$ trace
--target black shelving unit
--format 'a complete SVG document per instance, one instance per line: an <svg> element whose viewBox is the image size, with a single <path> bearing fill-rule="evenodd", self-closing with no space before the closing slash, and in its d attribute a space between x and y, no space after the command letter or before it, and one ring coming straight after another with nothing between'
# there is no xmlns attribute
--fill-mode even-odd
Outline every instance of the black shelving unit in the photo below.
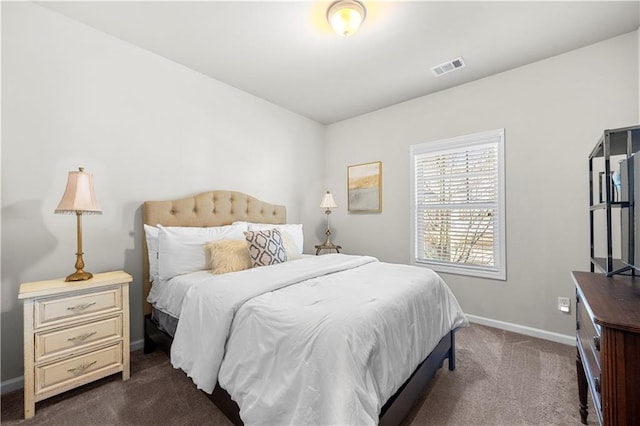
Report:
<svg viewBox="0 0 640 426"><path fill-rule="evenodd" d="M640 152L640 126L605 130L589 157L590 213L591 271L603 273L607 276L624 273L635 275L635 267L613 256L614 244L619 244L620 249L624 243L630 259L634 259L635 249L635 238L634 219L635 209L633 185L633 170L628 161L619 167L628 167L624 170L618 170L617 173L623 172L629 176L629 185L623 193L618 186L614 184L614 170L611 163L611 156L615 157L620 161L627 160L635 153ZM619 215L628 226L620 229L620 241L613 241L613 214ZM605 232L606 255L602 256L596 256L595 238ZM597 229L595 216L598 211L604 211L604 229ZM601 157L602 161L599 167L594 167L594 163L598 162Z"/></svg>

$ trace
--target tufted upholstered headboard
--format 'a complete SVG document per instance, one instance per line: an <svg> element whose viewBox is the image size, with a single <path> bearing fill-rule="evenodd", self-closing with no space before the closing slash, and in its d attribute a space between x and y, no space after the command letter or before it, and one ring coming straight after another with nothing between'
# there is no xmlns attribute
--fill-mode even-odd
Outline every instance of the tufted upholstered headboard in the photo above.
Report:
<svg viewBox="0 0 640 426"><path fill-rule="evenodd" d="M162 201L146 201L143 205L143 223L149 225L205 227L228 225L236 221L244 221L257 223L286 224L286 208L283 206L266 203L246 194L232 191L211 191L178 200ZM146 300L150 290L148 252L144 230L143 233L143 309L144 315L151 314L151 306Z"/></svg>

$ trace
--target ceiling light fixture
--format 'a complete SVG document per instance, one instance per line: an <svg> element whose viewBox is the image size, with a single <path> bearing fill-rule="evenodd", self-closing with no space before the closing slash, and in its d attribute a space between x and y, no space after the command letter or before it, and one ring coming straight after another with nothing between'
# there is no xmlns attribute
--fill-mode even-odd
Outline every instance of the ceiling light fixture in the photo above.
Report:
<svg viewBox="0 0 640 426"><path fill-rule="evenodd" d="M356 32L366 17L366 9L363 3L357 0L339 0L332 3L327 10L327 20L336 33L342 36L350 36Z"/></svg>

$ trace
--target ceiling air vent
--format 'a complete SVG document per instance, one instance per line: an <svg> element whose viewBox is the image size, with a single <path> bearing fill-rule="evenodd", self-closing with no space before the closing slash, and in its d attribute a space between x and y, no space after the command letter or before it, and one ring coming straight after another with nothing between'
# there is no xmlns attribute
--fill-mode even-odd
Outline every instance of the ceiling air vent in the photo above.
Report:
<svg viewBox="0 0 640 426"><path fill-rule="evenodd" d="M432 73L437 77L465 66L464 61L462 57L459 57L431 68Z"/></svg>

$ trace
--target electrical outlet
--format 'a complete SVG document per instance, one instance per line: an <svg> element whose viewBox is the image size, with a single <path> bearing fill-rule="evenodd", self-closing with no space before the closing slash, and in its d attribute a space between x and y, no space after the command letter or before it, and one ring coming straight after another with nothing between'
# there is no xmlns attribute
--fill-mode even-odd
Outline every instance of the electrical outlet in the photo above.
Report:
<svg viewBox="0 0 640 426"><path fill-rule="evenodd" d="M570 313L571 303L571 299L568 297L558 297L558 310L565 313Z"/></svg>

